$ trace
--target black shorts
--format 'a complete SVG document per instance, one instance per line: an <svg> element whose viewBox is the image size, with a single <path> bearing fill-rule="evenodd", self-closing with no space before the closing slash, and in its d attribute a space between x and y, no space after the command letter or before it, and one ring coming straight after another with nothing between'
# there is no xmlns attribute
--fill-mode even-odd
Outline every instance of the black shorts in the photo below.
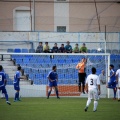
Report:
<svg viewBox="0 0 120 120"><path fill-rule="evenodd" d="M81 85L82 82L82 85L85 85L85 81L86 73L78 73L78 79L79 77L78 84L80 87Z"/></svg>

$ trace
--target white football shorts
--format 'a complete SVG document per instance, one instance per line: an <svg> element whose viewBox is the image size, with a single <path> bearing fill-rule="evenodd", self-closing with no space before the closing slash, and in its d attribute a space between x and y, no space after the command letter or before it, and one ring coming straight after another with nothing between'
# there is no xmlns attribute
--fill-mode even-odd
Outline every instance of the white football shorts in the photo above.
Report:
<svg viewBox="0 0 120 120"><path fill-rule="evenodd" d="M120 87L120 77L118 80L118 87Z"/></svg>
<svg viewBox="0 0 120 120"><path fill-rule="evenodd" d="M95 87L94 89L89 89L88 94L88 99L91 99L98 100L98 91Z"/></svg>

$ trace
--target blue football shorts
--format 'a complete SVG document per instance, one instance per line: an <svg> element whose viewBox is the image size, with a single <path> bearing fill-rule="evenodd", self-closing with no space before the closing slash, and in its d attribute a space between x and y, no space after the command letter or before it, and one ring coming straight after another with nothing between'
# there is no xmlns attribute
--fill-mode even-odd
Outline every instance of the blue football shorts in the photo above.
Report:
<svg viewBox="0 0 120 120"><path fill-rule="evenodd" d="M57 81L52 81L54 82L49 82L49 86L52 87L58 86L57 85Z"/></svg>
<svg viewBox="0 0 120 120"><path fill-rule="evenodd" d="M1 86L0 89L1 92L2 90L2 93L7 93L5 86Z"/></svg>
<svg viewBox="0 0 120 120"><path fill-rule="evenodd" d="M112 82L114 81L109 81L108 84L108 88L116 88L116 81Z"/></svg>
<svg viewBox="0 0 120 120"><path fill-rule="evenodd" d="M14 84L14 89L16 90L20 90L20 89L19 85Z"/></svg>

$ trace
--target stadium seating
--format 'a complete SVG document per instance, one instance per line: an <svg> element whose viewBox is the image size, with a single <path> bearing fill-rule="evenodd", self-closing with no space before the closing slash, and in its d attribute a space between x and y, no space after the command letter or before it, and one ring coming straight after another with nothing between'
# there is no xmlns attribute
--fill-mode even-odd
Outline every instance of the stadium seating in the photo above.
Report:
<svg viewBox="0 0 120 120"><path fill-rule="evenodd" d="M61 64L65 63L65 59L61 59L57 61L59 62L57 63L61 63Z"/></svg>
<svg viewBox="0 0 120 120"><path fill-rule="evenodd" d="M35 49L29 49L29 53L35 53Z"/></svg>
<svg viewBox="0 0 120 120"><path fill-rule="evenodd" d="M118 54L120 52L118 50L114 49L112 50L112 54Z"/></svg>
<svg viewBox="0 0 120 120"><path fill-rule="evenodd" d="M97 53L97 50L96 49L92 49L91 52L92 53Z"/></svg>
<svg viewBox="0 0 120 120"><path fill-rule="evenodd" d="M106 53L111 53L111 50L110 49L106 49Z"/></svg>
<svg viewBox="0 0 120 120"><path fill-rule="evenodd" d="M72 56L55 56L51 58L50 56L37 56L33 55L23 56L16 55L11 57L14 58L16 62L16 64L20 64L24 70L24 73L29 75L29 79L33 80L33 83L37 85L43 84L47 84L48 80L47 81L47 76L53 65L57 64L57 71L59 80L59 84L76 84L76 83L78 79L78 73L74 66L70 67L72 65L74 65L75 66L83 56L74 55L74 57ZM94 56L89 58L89 62L93 62L96 63L95 65L93 66L97 68L97 74L100 74L102 69L100 64L97 64L98 61L99 62L101 62L104 56ZM117 69L120 65L119 60L120 62L120 55L118 54L111 54L110 59L110 63L114 65L116 70ZM86 73L89 74L90 74L92 65L91 67L90 65L89 68L86 69ZM62 68L61 70L61 66L62 66L65 65L63 70ZM8 84L12 84L12 82L8 82ZM97 61L96 60L97 58Z"/></svg>
<svg viewBox="0 0 120 120"><path fill-rule="evenodd" d="M21 49L19 48L15 48L14 51L16 53L21 53Z"/></svg>
<svg viewBox="0 0 120 120"><path fill-rule="evenodd" d="M90 53L91 51L92 50L88 49L87 52Z"/></svg>
<svg viewBox="0 0 120 120"><path fill-rule="evenodd" d="M9 52L13 53L15 51L12 49L7 49L7 52Z"/></svg>
<svg viewBox="0 0 120 120"><path fill-rule="evenodd" d="M28 53L28 49L22 49L22 53Z"/></svg>

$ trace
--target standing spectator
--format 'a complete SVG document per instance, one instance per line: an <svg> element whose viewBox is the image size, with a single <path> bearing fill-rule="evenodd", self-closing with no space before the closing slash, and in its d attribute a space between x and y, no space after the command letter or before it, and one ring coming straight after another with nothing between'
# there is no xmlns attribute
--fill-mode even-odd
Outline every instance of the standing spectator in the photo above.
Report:
<svg viewBox="0 0 120 120"><path fill-rule="evenodd" d="M1 64L0 66L0 92L2 89L2 93L4 93L6 99L6 103L9 105L11 105L11 104L8 100L8 96L5 86L7 79L6 81L6 76L4 72L3 73L3 68Z"/></svg>
<svg viewBox="0 0 120 120"><path fill-rule="evenodd" d="M69 41L67 41L67 46L66 44L65 49L66 53L72 53L72 46L71 46Z"/></svg>
<svg viewBox="0 0 120 120"><path fill-rule="evenodd" d="M96 112L97 111L98 101L98 95L102 94L101 93L100 84L99 76L97 75L96 74L96 68L93 67L92 70L92 74L88 75L86 82L86 91L88 94L88 98L85 109L84 108L85 112L87 111L89 106L91 102L91 99L94 99L94 103L93 112Z"/></svg>
<svg viewBox="0 0 120 120"><path fill-rule="evenodd" d="M39 44L36 50L36 53L42 53L43 51L43 47L42 42L39 42Z"/></svg>
<svg viewBox="0 0 120 120"><path fill-rule="evenodd" d="M65 53L65 49L64 44L61 44L61 48L60 46L59 51L61 53Z"/></svg>
<svg viewBox="0 0 120 120"><path fill-rule="evenodd" d="M50 51L49 52L50 48L48 44L48 42L45 42L45 44L43 48L43 50L45 53L49 53Z"/></svg>
<svg viewBox="0 0 120 120"><path fill-rule="evenodd" d="M77 64L76 69L78 69L78 76L79 80L78 85L79 91L81 94L81 90L83 93L84 94L85 94L84 90L85 86L85 79L86 75L85 71L85 67L87 60L86 58L82 58L82 60ZM81 86L82 83L82 87ZM82 90L80 89L82 88Z"/></svg>
<svg viewBox="0 0 120 120"><path fill-rule="evenodd" d="M53 48L52 49L53 54L54 53L58 53L58 50L57 43L55 43Z"/></svg>
<svg viewBox="0 0 120 120"><path fill-rule="evenodd" d="M82 46L80 49L80 53L87 53L87 48L84 42Z"/></svg>
<svg viewBox="0 0 120 120"><path fill-rule="evenodd" d="M103 83L103 85L106 84L106 79L105 72L106 71L102 70L100 76L99 74L99 78L102 85Z"/></svg>
<svg viewBox="0 0 120 120"><path fill-rule="evenodd" d="M74 48L73 51L75 53L79 53L79 48L77 43L76 43Z"/></svg>

